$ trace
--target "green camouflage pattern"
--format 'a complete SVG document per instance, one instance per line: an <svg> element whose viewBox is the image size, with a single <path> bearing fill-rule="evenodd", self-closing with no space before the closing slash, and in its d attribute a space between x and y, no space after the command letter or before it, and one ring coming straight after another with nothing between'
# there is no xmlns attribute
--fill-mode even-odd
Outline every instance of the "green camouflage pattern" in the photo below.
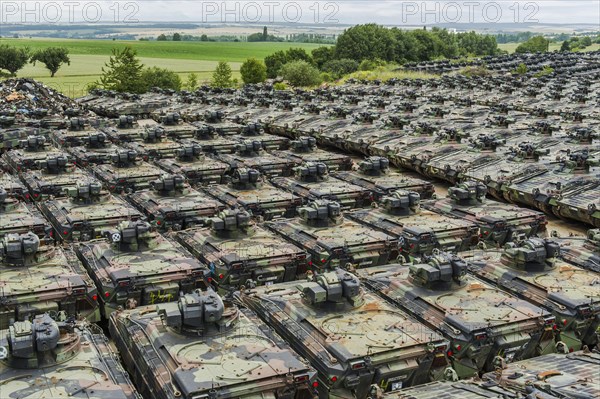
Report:
<svg viewBox="0 0 600 399"><path fill-rule="evenodd" d="M350 273L339 270L312 275L305 281L298 281L240 291L236 296L241 302L259 315L264 321L289 342L297 352L311 361L318 373L318 389L320 398L367 398L373 385L384 391L394 391L402 387L423 383L439 377L447 366L446 351L448 343L442 336L419 322L410 315L394 307L362 287L358 279Z"/></svg>
<svg viewBox="0 0 600 399"><path fill-rule="evenodd" d="M224 176L228 173L230 169L229 165L204 155L202 147L197 142L189 141L181 141L179 147L176 151L176 158L164 159L158 159L154 161L156 165L167 172L174 175L183 175L191 185L198 184L204 185L215 184L221 184L224 180Z"/></svg>
<svg viewBox="0 0 600 399"><path fill-rule="evenodd" d="M3 158L14 173L18 173L22 171L39 168L39 162L44 160L48 157L58 157L63 156L66 154L59 150L49 143L46 137L41 135L34 136L32 135L20 141L18 145L3 155Z"/></svg>
<svg viewBox="0 0 600 399"><path fill-rule="evenodd" d="M50 137L54 144L60 148L79 146L85 145L88 141L96 139L104 140L108 140L105 134L92 128L86 119L79 117L74 117L69 120L67 129L63 130L55 130L51 132ZM97 137L99 134L102 138Z"/></svg>
<svg viewBox="0 0 600 399"><path fill-rule="evenodd" d="M186 183L183 175L166 175L151 183L152 189L140 191L127 195L127 200L143 213L151 224L159 230L178 230L207 225L209 219L225 208L225 205L193 189Z"/></svg>
<svg viewBox="0 0 600 399"><path fill-rule="evenodd" d="M598 328L600 324L600 287L597 283L598 277L595 272L570 265L558 258L560 247L558 243L548 239L531 238L521 243L509 243L503 251L477 251L464 256L469 263L469 271L488 282L522 297L536 305L550 310L556 319L556 335L561 344L572 350L578 350L584 345L595 345L598 341Z"/></svg>
<svg viewBox="0 0 600 399"><path fill-rule="evenodd" d="M163 127L159 126L146 126L138 138L129 142L123 143L124 148L136 151L143 160L147 161L151 159L172 158L176 156L177 151L180 147L180 144L167 138L167 134Z"/></svg>
<svg viewBox="0 0 600 399"><path fill-rule="evenodd" d="M5 190L10 198L14 198L22 200L30 200L30 195L25 185L21 182L17 176L14 176L4 170L5 166L8 170L8 168L5 163L4 164L0 158L0 187Z"/></svg>
<svg viewBox="0 0 600 399"><path fill-rule="evenodd" d="M8 234L3 238L0 256L0 328L5 329L15 320L24 321L40 313L49 312L56 313L62 311L69 317L86 318L91 322L100 321L100 314L98 309L96 288L80 262L72 251L55 246L48 238L41 239L32 232L24 234Z"/></svg>
<svg viewBox="0 0 600 399"><path fill-rule="evenodd" d="M38 210L31 204L26 203L17 198L11 197L7 191L0 185L0 239L8 234L23 234L31 231L41 237L45 236L49 230L48 225L46 221Z"/></svg>
<svg viewBox="0 0 600 399"><path fill-rule="evenodd" d="M303 136L290 142L291 149L284 151L273 151L272 154L293 161L296 166L309 162L318 163L324 163L330 171L342 170L346 171L351 169L353 164L351 157L345 154L331 152L317 148L316 138Z"/></svg>
<svg viewBox="0 0 600 399"><path fill-rule="evenodd" d="M102 313L105 318L119 308L127 308L170 301L178 297L180 292L190 292L205 285L205 279L208 271L206 267L191 256L178 244L162 236L151 228L150 224L141 221L131 222L124 221L116 228L104 232L107 238L74 245L76 252L98 288Z"/></svg>
<svg viewBox="0 0 600 399"><path fill-rule="evenodd" d="M290 140L287 138L265 133L264 129L261 123L256 122L246 123L241 130L241 134L230 136L242 143L247 140L258 141L262 144L262 147L269 152L275 150L286 150L290 145Z"/></svg>
<svg viewBox="0 0 600 399"><path fill-rule="evenodd" d="M126 191L135 191L149 188L151 182L159 178L163 173L160 169L146 162L140 160L136 151L132 150L120 150L111 155L111 164L92 165L90 169L93 175L99 179L110 192L119 193Z"/></svg>
<svg viewBox="0 0 600 399"><path fill-rule="evenodd" d="M553 238L561 245L560 254L561 258L572 264L600 273L600 229L589 229L587 233L586 237L571 237L563 239L557 238Z"/></svg>
<svg viewBox="0 0 600 399"><path fill-rule="evenodd" d="M109 142L93 144L93 145L88 142L87 146L79 146L66 148L66 151L75 159L75 163L81 167L86 167L95 164L107 164L112 162L112 155L122 148Z"/></svg>
<svg viewBox="0 0 600 399"><path fill-rule="evenodd" d="M85 321L55 321L46 314L40 314L31 321L17 321L7 329L0 330L0 385L3 398L10 399L26 398L53 399L65 397L92 399L141 399L119 361L119 356L114 351L100 328Z"/></svg>
<svg viewBox="0 0 600 399"><path fill-rule="evenodd" d="M216 215L210 222L210 227L184 230L175 234L177 241L210 268L214 284L223 289L257 285L270 284L277 282L291 281L304 276L311 262L310 257L305 250L285 241L273 233L253 223L248 212L237 210L225 210Z"/></svg>
<svg viewBox="0 0 600 399"><path fill-rule="evenodd" d="M125 364L144 398L148 399L239 398L243 399L260 398L307 399L314 397L312 384L315 378L315 371L278 336L272 332L252 313L239 308L230 302L224 301L212 291L197 291L180 297L179 301L115 312L111 315L109 328Z"/></svg>
<svg viewBox="0 0 600 399"><path fill-rule="evenodd" d="M431 328L438 330L451 342L447 353L456 374L461 379L476 376L480 370L493 371L500 363L527 358L554 351L554 331L555 318L547 311L503 291L481 280L468 275L466 263L455 255L439 252L428 258L427 263L404 265L399 264L363 269L356 272L364 283L385 298L416 317Z"/></svg>
<svg viewBox="0 0 600 399"><path fill-rule="evenodd" d="M231 169L255 169L260 171L262 175L270 176L289 176L294 165L292 161L282 158L276 156L266 152L263 148L263 144L259 141L255 140L245 140L236 145L236 154L218 154L217 159L230 165Z"/></svg>
<svg viewBox="0 0 600 399"><path fill-rule="evenodd" d="M111 141L117 144L140 140L145 131L144 127L140 126L133 115L121 114L116 122L116 126L106 126L101 129L105 134L107 134Z"/></svg>
<svg viewBox="0 0 600 399"><path fill-rule="evenodd" d="M495 398L499 399L512 398L520 398L516 392L496 383L491 383L487 380L470 379L459 381L439 381L408 388L395 392L385 394L378 392L373 392L370 398L373 399L438 399L442 398L447 399L484 399ZM534 388L530 391L537 396L531 396L537 399L558 399L554 396L549 396Z"/></svg>

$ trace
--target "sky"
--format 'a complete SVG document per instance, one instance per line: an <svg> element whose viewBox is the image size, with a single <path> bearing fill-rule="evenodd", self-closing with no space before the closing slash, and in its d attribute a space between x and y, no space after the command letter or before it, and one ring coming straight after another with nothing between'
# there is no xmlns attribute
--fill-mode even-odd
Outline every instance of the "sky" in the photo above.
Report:
<svg viewBox="0 0 600 399"><path fill-rule="evenodd" d="M127 24L149 22L174 22L241 23L245 22L266 24L274 22L330 24L353 24L373 22L388 25L433 25L441 23L487 23L491 26L501 23L534 24L554 24L558 23L579 24L595 24L600 31L600 0L548 0L528 1L506 0L487 1L461 0L437 0L415 1L393 0L372 1L356 0L338 0L334 1L308 0L281 1L277 0L236 1L168 0L120 0L116 1L38 0L0 0L0 23L68 23L95 22Z"/></svg>

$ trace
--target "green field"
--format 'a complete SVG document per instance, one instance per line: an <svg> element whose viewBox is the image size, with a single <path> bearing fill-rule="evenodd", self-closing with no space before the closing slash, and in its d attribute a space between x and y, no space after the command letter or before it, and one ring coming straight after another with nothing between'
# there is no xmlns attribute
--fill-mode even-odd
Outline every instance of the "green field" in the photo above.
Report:
<svg viewBox="0 0 600 399"><path fill-rule="evenodd" d="M102 68L108 60L113 48L134 47L144 66L157 66L177 71L184 82L189 73L193 72L198 75L200 81L208 81L218 61L229 61L235 77L239 79L239 70L241 63L246 59L252 57L261 59L274 52L292 47L300 47L309 51L323 45L296 43L259 43L237 42L162 42L59 39L3 39L0 43L29 48L33 51L52 46L59 46L68 48L70 52L71 65L62 67L54 78L50 78L49 73L40 63L35 66L29 64L19 72L17 76L35 78L72 97L84 95L87 84L98 79Z"/></svg>

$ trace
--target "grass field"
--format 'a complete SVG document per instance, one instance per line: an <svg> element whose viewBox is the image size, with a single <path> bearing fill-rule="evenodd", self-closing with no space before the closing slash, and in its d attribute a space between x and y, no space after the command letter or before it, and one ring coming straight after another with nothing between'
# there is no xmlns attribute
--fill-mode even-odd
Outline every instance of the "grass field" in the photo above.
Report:
<svg viewBox="0 0 600 399"><path fill-rule="evenodd" d="M146 66L157 66L170 69L178 73L184 82L191 71L197 74L201 82L209 81L218 61L228 61L233 71L234 78L239 78L239 67L245 59L252 57L261 59L274 52L292 47L301 47L309 52L320 45L316 44L290 43L204 42L162 42L55 39L0 39L0 44L9 44L13 46L26 47L33 51L52 46L61 46L70 50L71 66L64 65L52 79L49 73L40 63L35 66L29 64L18 73L18 77L32 77L72 97L84 95L87 84L98 79L102 68L109 58L113 48L122 48L129 45L136 50L141 61Z"/></svg>

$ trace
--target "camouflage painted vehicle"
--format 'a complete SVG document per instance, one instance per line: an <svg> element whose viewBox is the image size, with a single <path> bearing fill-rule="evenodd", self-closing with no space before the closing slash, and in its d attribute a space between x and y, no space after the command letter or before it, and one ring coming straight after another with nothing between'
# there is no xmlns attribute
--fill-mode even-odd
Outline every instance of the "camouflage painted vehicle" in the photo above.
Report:
<svg viewBox="0 0 600 399"><path fill-rule="evenodd" d="M88 121L80 117L74 117L69 119L67 130L55 130L51 131L50 136L54 144L60 148L79 146L82 146L87 141L89 136L97 136L100 132L91 127ZM103 138L107 139L106 134Z"/></svg>
<svg viewBox="0 0 600 399"><path fill-rule="evenodd" d="M36 170L25 171L21 174L21 178L28 190L33 200L38 201L46 200L52 197L60 197L64 195L64 187L73 186L79 183L88 183L97 182L97 180L82 169L76 167L70 158L66 156L58 156L56 157L49 157L41 161L36 161Z"/></svg>
<svg viewBox="0 0 600 399"><path fill-rule="evenodd" d="M564 398L583 399L600 397L600 388L597 371L600 367L600 353L585 350L567 354L559 353L546 355L509 364L501 370L491 373L485 374L484 378L494 383L520 393L525 398L536 398L545 399Z"/></svg>
<svg viewBox="0 0 600 399"><path fill-rule="evenodd" d="M257 122L252 122L246 124L242 129L240 135L231 136L241 142L248 140L257 141L261 142L264 149L268 151L277 150L284 150L288 148L290 144L290 140L287 138L265 133L262 125Z"/></svg>
<svg viewBox="0 0 600 399"><path fill-rule="evenodd" d="M376 392L372 392L371 399L477 399L488 399L492 398L501 399L514 398L514 399L527 397L517 395L518 393L502 385L487 380L473 379L457 381L450 380L444 381L437 381L408 388L387 394ZM544 399L558 399L553 396L539 396L543 393L532 386L531 393L536 395L529 398Z"/></svg>
<svg viewBox="0 0 600 399"><path fill-rule="evenodd" d="M195 139L185 139L180 141L186 145L196 144L201 146L203 152L210 154L231 154L235 153L237 147L240 143L235 139L228 136L220 136L214 131L207 132L199 131L197 134Z"/></svg>
<svg viewBox="0 0 600 399"><path fill-rule="evenodd" d="M21 141L26 140L30 136L35 136L40 135L40 129L33 128L27 127L0 127L0 154L1 154L11 149L18 148L21 146Z"/></svg>
<svg viewBox="0 0 600 399"><path fill-rule="evenodd" d="M71 250L57 247L50 238L41 238L30 232L25 234L9 234L2 238L0 253L0 328L5 329L15 320L23 321L41 313L63 311L68 317L85 318L92 322L100 321L100 314L97 301L98 296L96 288L83 267Z"/></svg>
<svg viewBox="0 0 600 399"><path fill-rule="evenodd" d="M155 164L167 172L171 174L183 175L189 183L193 185L198 184L204 185L213 184L220 184L224 181L224 176L228 173L230 168L228 164L206 157L202 151L202 147L195 142L185 141L180 143L179 147L176 151L176 158L172 159L159 159L155 160Z"/></svg>
<svg viewBox="0 0 600 399"><path fill-rule="evenodd" d="M293 162L284 158L281 158L264 151L262 142L254 140L244 140L243 142L236 145L236 154L218 154L216 158L230 165L231 169L247 168L251 169L255 169L261 172L261 174L271 177L276 176L289 176L294 166Z"/></svg>
<svg viewBox="0 0 600 399"><path fill-rule="evenodd" d="M202 134L213 132L221 136L227 136L239 134L243 131L243 125L225 120L225 115L223 111L215 109L204 110L202 117L202 121L194 122L193 125L199 129Z"/></svg>
<svg viewBox="0 0 600 399"><path fill-rule="evenodd" d="M600 227L600 173L598 173L596 178L577 180L572 181L565 185L556 199L555 205L552 210L554 214L558 215L559 217L573 219L590 224L595 227Z"/></svg>
<svg viewBox="0 0 600 399"><path fill-rule="evenodd" d="M31 204L9 195L9 192L0 185L0 239L8 234L23 234L31 231L43 238L50 230L46 221L38 210Z"/></svg>
<svg viewBox="0 0 600 399"><path fill-rule="evenodd" d="M139 140L144 132L144 127L139 125L134 116L130 115L120 115L117 120L115 126L102 127L102 131L109 136L110 140L115 143L118 144Z"/></svg>
<svg viewBox="0 0 600 399"><path fill-rule="evenodd" d="M164 115L159 117L158 121L162 123L159 126L165 133L167 137L174 139L185 139L197 137L196 136L198 132L198 128L187 123L181 121L180 113L174 113L168 113Z"/></svg>
<svg viewBox="0 0 600 399"><path fill-rule="evenodd" d="M142 214L122 199L114 196L108 190L103 190L99 182L85 183L80 182L73 186L64 188L65 198L54 199L38 203L39 207L46 217L53 225L56 238L63 241L86 241L101 238L103 232L125 221L133 221L143 218Z"/></svg>
<svg viewBox="0 0 600 399"><path fill-rule="evenodd" d="M198 290L180 297L178 301L111 313L109 328L125 364L145 399L191 399L200 398L249 399L253 398L308 399L313 398L315 371L278 336L272 332L252 313L223 300L210 290L204 292Z"/></svg>
<svg viewBox="0 0 600 399"><path fill-rule="evenodd" d="M466 181L448 189L448 197L444 199L427 201L422 202L423 207L437 213L454 217L469 221L478 225L480 229L480 236L482 240L495 246L500 246L507 242L535 236L545 236L547 220L543 213L514 205L508 204L486 199L487 188L484 184L471 181Z"/></svg>
<svg viewBox="0 0 600 399"><path fill-rule="evenodd" d="M416 317L431 328L438 329L450 342L447 354L458 378L476 377L481 370L491 371L503 363L527 358L555 351L553 327L556 319L547 311L503 291L481 280L467 275L467 263L455 255L439 252L425 259L428 263L405 265L393 265L368 268L357 271L360 278L371 288L390 301Z"/></svg>
<svg viewBox="0 0 600 399"><path fill-rule="evenodd" d="M9 327L0 331L0 379L2 383L2 397L7 398L18 398L33 397L43 399L52 399L60 397L107 399L141 399L119 361L119 357L111 347L101 329L84 321L65 320L55 321L47 314L38 314L32 320L17 321Z"/></svg>
<svg viewBox="0 0 600 399"><path fill-rule="evenodd" d="M205 286L208 273L208 268L192 257L178 244L160 235L149 223L140 221L130 222L125 221L113 229L107 230L104 234L105 238L75 245L75 251L96 284L100 293L100 304L102 314L105 318L120 307L125 308L167 302L177 298L180 292L186 293Z"/></svg>
<svg viewBox="0 0 600 399"><path fill-rule="evenodd" d="M186 183L183 175L166 175L151 183L151 189L139 191L128 195L127 199L146 216L147 220L156 228L160 230L180 230L198 226L205 226L212 217L225 208L224 204L193 189Z"/></svg>
<svg viewBox="0 0 600 399"><path fill-rule="evenodd" d="M340 266L363 267L386 264L396 259L399 254L399 243L396 238L343 217L339 203L325 200L317 200L297 209L299 218L265 223L266 227L297 245L307 250L312 259L312 266L318 270L332 269Z"/></svg>
<svg viewBox="0 0 600 399"><path fill-rule="evenodd" d="M27 189L24 184L20 181L18 177L10 174L4 169L5 165L0 158L0 187L4 189L8 194L9 197L21 200L30 200L30 195Z"/></svg>
<svg viewBox="0 0 600 399"><path fill-rule="evenodd" d="M42 161L48 157L64 156L64 152L57 149L51 144L50 144L45 136L39 135L37 136L28 136L26 139L20 140L18 145L4 154L4 158L11 170L15 173L37 168L37 162Z"/></svg>
<svg viewBox="0 0 600 399"><path fill-rule="evenodd" d="M133 191L150 188L150 182L159 178L164 172L156 167L139 159L136 151L132 150L120 150L111 155L111 164L91 165L91 173L104 183L104 185L110 192L119 193L126 191Z"/></svg>
<svg viewBox="0 0 600 399"><path fill-rule="evenodd" d="M572 264L600 273L600 229L591 229L587 231L587 235L585 238L581 237L569 237L564 239L554 238L554 240L558 241L561 247L560 254L561 258Z"/></svg>
<svg viewBox="0 0 600 399"><path fill-rule="evenodd" d="M111 163L112 155L120 149L120 148L109 141L108 137L105 133L99 132L97 133L89 134L86 139L82 141L82 145L68 148L67 151L75 160L76 164L82 167L86 167L91 164L100 164Z"/></svg>
<svg viewBox="0 0 600 399"><path fill-rule="evenodd" d="M536 305L550 310L556 318L556 335L560 345L572 350L578 350L584 345L595 345L598 341L598 328L600 324L600 287L597 283L599 277L595 272L570 265L558 258L560 247L558 243L547 239L531 238L519 244L508 243L505 250L476 252L464 256L469 263L469 271L494 285L523 297Z"/></svg>
<svg viewBox="0 0 600 399"><path fill-rule="evenodd" d="M495 153L489 153L476 151L470 148L452 151L448 153L443 153L435 155L428 161L426 166L421 172L429 177L444 180L449 182L455 184L462 180L465 172L471 168L476 168L482 164L488 164L499 159L499 155Z"/></svg>
<svg viewBox="0 0 600 399"><path fill-rule="evenodd" d="M275 186L293 193L307 200L329 200L338 202L344 209L351 209L369 206L374 199L373 194L370 190L329 176L328 167L323 163L316 163L308 162L301 166L293 167L294 178L280 177L272 178L271 181Z"/></svg>
<svg viewBox="0 0 600 399"><path fill-rule="evenodd" d="M318 390L320 398L351 398L366 399L375 386L386 392L395 391L405 386L417 385L440 377L448 363L445 353L449 343L434 330L420 323L410 315L401 311L362 287L358 279L353 275L340 269L312 276L306 281L291 282L245 290L236 295L243 304L255 312L299 353L311 361L318 373Z"/></svg>
<svg viewBox="0 0 600 399"><path fill-rule="evenodd" d="M214 284L222 289L268 284L286 281L292 281L299 277L304 276L311 262L305 250L287 242L269 231L253 223L248 212L237 210L224 210L211 220L209 228L199 228L186 230L176 233L175 238L195 256L210 267Z"/></svg>
<svg viewBox="0 0 600 399"><path fill-rule="evenodd" d="M432 197L434 193L434 187L432 183L418 178L410 177L398 172L389 170L389 159L382 157L373 156L359 162L357 171L345 172L340 171L332 173L332 176L341 180L363 187L373 193L375 201L380 201L384 196L389 195L394 191L399 190L406 190L419 193L421 198L428 199Z"/></svg>
<svg viewBox="0 0 600 399"><path fill-rule="evenodd" d="M351 170L353 163L351 157L345 154L335 153L317 148L316 138L303 136L290 142L291 149L286 151L272 151L273 155L293 161L295 165L300 165L307 162L324 163L330 171L339 170Z"/></svg>
<svg viewBox="0 0 600 399"><path fill-rule="evenodd" d="M136 151L145 162L151 159L171 158L175 157L177 151L181 146L180 144L167 138L165 129L160 126L151 126L146 128L141 134L141 141L140 139L122 144L124 148Z"/></svg>
<svg viewBox="0 0 600 399"><path fill-rule="evenodd" d="M346 217L359 223L383 232L396 238L399 242L399 249L405 260L424 255L430 255L435 248L454 252L466 250L476 245L479 239L479 227L472 222L434 213L420 208L420 198L418 193L401 190L397 190L390 195L382 198L381 207L347 212Z"/></svg>
<svg viewBox="0 0 600 399"><path fill-rule="evenodd" d="M273 186L265 180L257 170L253 169L238 168L233 172L228 185L211 185L203 189L208 194L231 207L240 207L252 213L253 217L259 217L265 220L269 220L281 217L290 218L295 216L297 206L302 205L303 201L301 197L289 193Z"/></svg>

